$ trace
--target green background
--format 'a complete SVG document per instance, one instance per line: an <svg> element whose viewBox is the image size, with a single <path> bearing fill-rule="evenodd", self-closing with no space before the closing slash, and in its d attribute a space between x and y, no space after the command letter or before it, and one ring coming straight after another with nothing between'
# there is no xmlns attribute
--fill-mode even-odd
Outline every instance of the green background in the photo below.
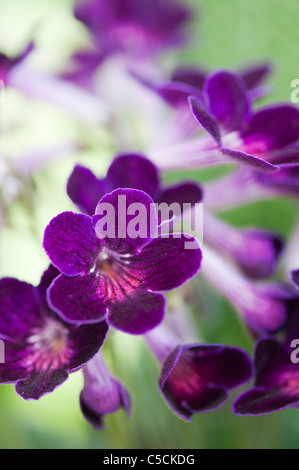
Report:
<svg viewBox="0 0 299 470"><path fill-rule="evenodd" d="M145 346L143 339L116 333L104 348L105 356L114 373L121 379L132 395L132 414L128 420L122 410L105 418L105 431L96 431L85 422L80 413L78 398L82 385L81 372L73 374L67 382L54 393L39 400L26 402L16 395L12 385L2 385L0 389L0 448L183 448L213 449L217 448L299 448L299 416L297 411L291 409L262 417L240 417L232 415L230 403L237 392L233 393L229 402L215 412L195 415L192 423L186 423L173 414L160 396L157 383L160 368ZM263 60L272 61L276 67L271 82L274 91L264 102L290 101L290 81L299 77L298 60L298 20L299 8L297 0L200 0L192 2L196 15L192 24L193 40L186 50L171 54L164 59L166 68L181 63L203 65L210 69L226 67L237 68ZM36 284L48 261L41 247L43 229L51 217L64 210L73 209L65 194L65 181L78 157L70 153L61 156L35 175L33 181L28 182L29 196L11 206L8 211L8 226L0 233L0 275L17 277ZM6 100L1 109L1 129L0 152L12 158L33 148L51 147L51 143L75 138L79 134L89 146L87 151L80 153L80 161L86 162L100 174L107 167L112 148L108 135L102 130L88 129L55 108L27 99L15 91L6 90ZM0 47L9 54L16 54L22 47L23 41L35 35L38 48L36 64L53 72L64 63L65 58L79 45L87 42L87 33L70 15L71 2L60 0L0 0ZM204 341L240 345L251 351L252 342L230 306L199 279L203 295L198 310L197 321ZM285 238L289 235L296 221L297 205L294 201L280 199L251 205L222 215L237 226L254 225L279 231ZM204 181L211 176L210 172L191 172L192 176ZM185 172L169 175L165 178L170 182L189 174Z"/></svg>

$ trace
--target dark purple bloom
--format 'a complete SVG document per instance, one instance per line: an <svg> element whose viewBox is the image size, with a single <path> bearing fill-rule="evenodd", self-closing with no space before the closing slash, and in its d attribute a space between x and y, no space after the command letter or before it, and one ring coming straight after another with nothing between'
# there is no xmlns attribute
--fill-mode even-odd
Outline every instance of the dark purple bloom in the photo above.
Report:
<svg viewBox="0 0 299 470"><path fill-rule="evenodd" d="M113 376L106 365L100 351L94 357L83 369L84 379L84 387L80 395L80 406L84 417L91 425L97 429L103 429L104 426L103 419L106 414L114 413L123 406L128 416L130 412L130 398L128 393L120 381Z"/></svg>
<svg viewBox="0 0 299 470"><path fill-rule="evenodd" d="M255 377L254 386L239 396L233 404L233 409L236 414L245 415L260 415L275 412L291 406L292 407L298 408L299 404L299 359L298 355L299 349L299 333L298 310L295 318L291 323L289 327L284 341L280 343L277 339L271 338L263 338L257 342L254 355L255 369Z"/></svg>
<svg viewBox="0 0 299 470"><path fill-rule="evenodd" d="M229 390L237 387L248 381L251 377L252 371L250 358L246 352L239 348L219 345L178 345L169 356L165 359L159 381L161 392L171 408L180 416L190 422L193 413L212 411L224 404L228 397Z"/></svg>
<svg viewBox="0 0 299 470"><path fill-rule="evenodd" d="M184 28L190 17L190 12L188 8L174 0L112 0L108 2L104 0L79 1L75 7L75 16L88 27L93 36L94 41L101 51L104 57L120 52L131 55L146 55L166 47L181 44L186 38Z"/></svg>
<svg viewBox="0 0 299 470"><path fill-rule="evenodd" d="M169 330L162 326L147 334L146 338L151 348L161 363L162 367L159 382L161 393L174 412L184 419L191 421L193 413L212 411L222 405L228 398L228 391L248 381L252 374L252 367L250 357L245 351L239 348L220 345L190 344L184 345L180 344Z"/></svg>
<svg viewBox="0 0 299 470"><path fill-rule="evenodd" d="M196 182L185 182L164 188L161 184L158 170L154 164L144 156L137 154L124 154L116 157L113 161L108 170L105 178L99 179L87 168L80 165L76 165L67 183L67 193L71 199L81 211L89 215L93 215L98 202L105 194L119 188L131 188L141 190L147 193L155 202L160 203L164 202L170 205L174 202L178 202L183 209L183 204L194 204L201 201L202 197L202 189Z"/></svg>
<svg viewBox="0 0 299 470"><path fill-rule="evenodd" d="M35 287L30 284L11 278L3 278L0 282L0 338L5 342L5 363L0 365L0 383L16 383L16 391L25 399L38 399L45 394L51 392L68 378L68 374L79 369L96 354L104 341L108 327L104 321L94 325L79 326L66 323L54 312L49 307L46 300L46 290L59 273L54 267L50 266L43 276L39 285Z"/></svg>
<svg viewBox="0 0 299 470"><path fill-rule="evenodd" d="M53 219L46 228L44 236L44 247L51 261L62 273L52 284L49 291L49 301L52 308L66 320L75 323L85 323L96 322L102 319L108 314L108 322L116 328L134 334L141 334L157 326L162 320L165 310L165 297L157 292L176 288L195 275L200 268L201 258L201 251L194 238L184 234L173 234L152 238L157 231L157 216L155 206L151 198L144 192L134 189L119 189L105 195L100 201L92 218L86 215L64 212ZM188 242L192 243L192 250L185 246Z"/></svg>
<svg viewBox="0 0 299 470"><path fill-rule="evenodd" d="M205 108L196 97L189 97L190 106L196 120L210 135L219 147L223 155L239 160L262 171L272 172L278 168L271 163L273 158L276 164L287 148L295 143L299 138L299 110L290 104L272 105L255 112L251 112L245 85L239 76L230 72L220 71L209 76L205 82L204 93L207 104Z"/></svg>

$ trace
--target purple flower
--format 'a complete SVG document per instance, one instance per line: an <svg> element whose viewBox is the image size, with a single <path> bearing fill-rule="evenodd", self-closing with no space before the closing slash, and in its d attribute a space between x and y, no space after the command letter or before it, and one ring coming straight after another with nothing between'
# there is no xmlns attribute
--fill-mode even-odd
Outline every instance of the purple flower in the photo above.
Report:
<svg viewBox="0 0 299 470"><path fill-rule="evenodd" d="M210 75L205 81L204 94L207 105L204 107L196 97L189 97L190 106L196 120L209 134L220 149L223 155L235 159L264 171L272 172L277 168L271 163L273 158L277 164L283 157L285 150L299 139L299 112L297 108L289 104L271 105L255 112L251 111L247 93L244 83L238 75L225 71L221 71Z"/></svg>
<svg viewBox="0 0 299 470"><path fill-rule="evenodd" d="M248 90L251 91L251 97L259 97L260 93L263 89L261 86L272 70L272 66L268 63L260 63L245 68L237 72ZM198 67L190 67L182 66L176 68L173 72L171 78L173 82L183 83L191 86L196 89L203 90L205 82L210 73L205 69Z"/></svg>
<svg viewBox="0 0 299 470"><path fill-rule="evenodd" d="M254 355L255 369L255 375L254 386L240 395L233 403L233 409L236 414L243 415L259 415L266 414L281 410L290 406L295 408L299 408L299 378L298 357L297 359L299 340L298 315L297 316L297 324L288 334L285 341L281 344L277 339L271 338L263 338L258 341L256 346Z"/></svg>
<svg viewBox="0 0 299 470"><path fill-rule="evenodd" d="M123 406L128 416L130 412L130 398L128 393L124 387L110 372L103 359L101 352L99 352L94 357L83 369L84 379L84 387L80 395L80 404L83 415L90 424L97 429L104 429L103 418L106 414L114 413Z"/></svg>
<svg viewBox="0 0 299 470"><path fill-rule="evenodd" d="M87 168L80 165L76 165L67 183L67 193L71 199L81 211L89 215L93 215L99 200L107 193L119 188L129 188L141 190L147 193L158 204L164 202L170 205L174 202L178 202L183 209L183 204L194 204L201 201L202 197L202 189L196 182L186 182L163 188L161 184L158 170L154 164L144 156L130 153L117 156L113 161L108 170L105 178L99 179Z"/></svg>
<svg viewBox="0 0 299 470"><path fill-rule="evenodd" d="M38 399L45 394L51 392L68 378L68 374L79 369L96 354L104 341L108 328L104 321L94 325L79 326L66 323L49 308L46 299L46 290L53 280L60 273L51 265L43 276L39 285L35 287L30 284L11 278L3 278L0 282L0 338L5 342L5 363L0 365L0 383L15 383L17 393L25 399Z"/></svg>
<svg viewBox="0 0 299 470"><path fill-rule="evenodd" d="M164 398L174 412L187 421L191 421L193 413L198 413L211 411L221 406L228 398L230 389L236 388L250 379L252 374L251 360L248 354L240 348L220 345L193 344L187 345L175 344L175 340L159 328L147 335L147 339L154 352L162 364L162 369L159 380L159 387Z"/></svg>
<svg viewBox="0 0 299 470"><path fill-rule="evenodd" d="M90 31L96 44L104 57L117 53L133 55L147 55L166 47L180 45L186 38L184 28L190 17L190 12L187 7L173 0L111 0L107 2L103 0L89 0L78 2L75 8L75 15L77 19L85 24Z"/></svg>
<svg viewBox="0 0 299 470"><path fill-rule="evenodd" d="M235 307L243 320L254 335L263 335L276 332L282 329L299 306L298 299L292 289L282 283L274 282L262 283L254 283L245 278L231 263L227 263L225 259L205 246L203 257L203 261L201 272L213 286L229 300Z"/></svg>
<svg viewBox="0 0 299 470"><path fill-rule="evenodd" d="M173 234L152 238L152 234L157 232L157 215L153 200L145 193L135 189L118 189L105 195L100 201L92 218L86 215L65 212L52 219L44 233L44 247L51 261L62 273L51 285L48 296L51 307L67 321L78 323L98 322L108 314L108 322L116 328L132 334L141 334L157 326L162 320L165 310L165 297L157 292L170 290L176 288L195 275L200 268L201 258L201 251L194 238L184 234ZM189 249L185 244L190 242L193 249Z"/></svg>

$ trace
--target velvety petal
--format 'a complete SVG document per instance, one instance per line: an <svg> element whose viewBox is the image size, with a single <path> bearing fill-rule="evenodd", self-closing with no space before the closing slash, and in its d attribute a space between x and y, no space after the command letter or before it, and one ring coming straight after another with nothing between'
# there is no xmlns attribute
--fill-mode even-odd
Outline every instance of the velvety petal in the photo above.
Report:
<svg viewBox="0 0 299 470"><path fill-rule="evenodd" d="M239 348L220 345L197 345L193 346L183 346L183 352L187 353L192 359L195 369L197 369L202 379L208 383L215 385L219 385L228 389L234 388L248 381L252 375L252 365L251 360L247 352Z"/></svg>
<svg viewBox="0 0 299 470"><path fill-rule="evenodd" d="M101 321L105 316L107 308L106 303L105 294L100 287L100 278L96 275L92 275L69 277L61 274L51 285L48 292L48 301L51 308L67 322L84 324L85 323L91 323Z"/></svg>
<svg viewBox="0 0 299 470"><path fill-rule="evenodd" d="M173 203L179 203L182 211L183 211L183 204L194 204L202 201L203 195L203 191L202 187L198 184L194 182L184 182L182 183L178 183L174 185L166 187L160 193L158 199L158 203L164 202L170 205Z"/></svg>
<svg viewBox="0 0 299 470"><path fill-rule="evenodd" d="M258 86L262 84L267 76L272 72L272 65L268 63L262 63L252 66L248 67L244 69L240 72L240 74L248 89L251 89Z"/></svg>
<svg viewBox="0 0 299 470"><path fill-rule="evenodd" d="M53 391L67 379L68 375L67 371L63 370L52 370L45 372L47 373L42 372L32 375L27 379L18 381L16 384L16 392L24 399L33 399L37 400L42 396Z"/></svg>
<svg viewBox="0 0 299 470"><path fill-rule="evenodd" d="M44 248L52 263L63 273L70 276L74 276L81 273L87 273L93 267L95 260L101 249L102 243L96 236L91 223L91 218L86 215L69 212L64 212L53 218L45 230L43 244Z"/></svg>
<svg viewBox="0 0 299 470"><path fill-rule="evenodd" d="M98 237L104 239L105 246L109 249L121 253L133 253L140 247L145 244L155 235L157 228L157 218L156 209L153 201L147 194L142 191L134 189L118 189L105 195L100 201L96 209L96 214L93 218L93 223Z"/></svg>
<svg viewBox="0 0 299 470"><path fill-rule="evenodd" d="M255 154L258 153L263 154L264 152L277 150L287 146L295 142L299 137L299 111L295 106L289 105L277 105L273 106L270 106L257 112L250 118L241 135L245 145L245 150Z"/></svg>
<svg viewBox="0 0 299 470"><path fill-rule="evenodd" d="M255 387L240 395L233 403L233 410L235 414L242 415L261 415L276 412L290 406L298 404L299 400L299 392L297 396L290 395L277 390L269 390L262 387Z"/></svg>
<svg viewBox="0 0 299 470"><path fill-rule="evenodd" d="M262 159L252 155L244 152L240 150L233 149L222 146L221 149L221 153L233 159L237 162L245 164L250 166L257 170L269 173L273 173L279 169L278 167Z"/></svg>
<svg viewBox="0 0 299 470"><path fill-rule="evenodd" d="M142 285L147 288L153 291L165 291L173 289L181 285L197 273L201 265L202 253L200 247L193 237L183 234L177 234L180 238L176 238L174 234L169 234L168 238L160 237L156 238L142 248L137 256L131 261L130 269L134 269L141 275L143 280ZM186 248L190 244L190 248Z"/></svg>
<svg viewBox="0 0 299 470"><path fill-rule="evenodd" d="M85 364L98 352L105 340L108 330L108 326L105 321L101 321L94 324L86 325L69 325L69 332L67 344L68 366L68 370L71 372L80 368Z"/></svg>
<svg viewBox="0 0 299 470"><path fill-rule="evenodd" d="M41 299L46 299L47 291L48 288L56 277L57 277L61 274L60 272L54 265L50 264L49 266L44 272L41 278L41 280L39 284L36 288L40 295Z"/></svg>
<svg viewBox="0 0 299 470"><path fill-rule="evenodd" d="M222 128L229 132L240 128L241 125L249 110L249 106L246 93L246 89L242 80L238 75L231 72L224 71L220 71L208 76L205 82L204 89L208 97L209 103L209 108L211 113Z"/></svg>
<svg viewBox="0 0 299 470"><path fill-rule="evenodd" d="M158 170L154 164L148 159L142 155L130 153L131 154L123 154L116 157L111 164L108 170L106 178L111 191L118 188L131 188L144 191L146 193L153 199L155 199L160 183Z"/></svg>
<svg viewBox="0 0 299 470"><path fill-rule="evenodd" d="M43 317L40 312L40 306L37 299L35 289L32 285L12 278L4 278L0 280L0 338L16 339L21 345L25 340L27 336L32 330L32 329L41 325Z"/></svg>
<svg viewBox="0 0 299 470"><path fill-rule="evenodd" d="M137 335L142 334L156 327L163 319L165 312L165 296L158 294L145 291L147 290L138 289L133 293L120 301L115 302L109 306L108 322L117 329L124 331L124 332Z"/></svg>
<svg viewBox="0 0 299 470"><path fill-rule="evenodd" d="M68 180L67 187L67 193L71 200L75 203L79 210L91 216L94 214L96 206L105 193L110 190L105 179L98 179L92 172L92 171L85 167L80 165L76 165Z"/></svg>
<svg viewBox="0 0 299 470"><path fill-rule="evenodd" d="M174 81L185 83L201 90L203 89L204 82L208 74L207 70L201 68L183 67L177 67L173 72L171 78Z"/></svg>
<svg viewBox="0 0 299 470"><path fill-rule="evenodd" d="M188 99L191 110L194 116L197 121L211 136L216 142L219 146L221 143L221 136L219 127L217 122L211 114L203 108L201 104L196 97L190 96Z"/></svg>

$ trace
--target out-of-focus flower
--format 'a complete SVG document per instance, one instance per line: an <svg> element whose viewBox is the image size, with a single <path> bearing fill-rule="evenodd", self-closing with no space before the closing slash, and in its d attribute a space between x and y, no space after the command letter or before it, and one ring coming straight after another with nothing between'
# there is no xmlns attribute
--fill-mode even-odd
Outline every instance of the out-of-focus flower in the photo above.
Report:
<svg viewBox="0 0 299 470"><path fill-rule="evenodd" d="M299 306L298 299L292 289L282 283L275 282L259 283L254 283L242 275L235 267L214 251L205 246L203 254L203 261L201 270L201 274L221 293L235 306L242 319L254 335L260 335L269 333L273 333L283 328L289 319Z"/></svg>
<svg viewBox="0 0 299 470"><path fill-rule="evenodd" d="M104 319L108 310L108 322L116 328L132 334L142 334L158 325L163 318L165 311L165 297L157 292L170 290L179 286L195 275L199 271L201 260L201 250L193 237L183 234L173 234L152 238L157 232L157 215L153 201L145 192L134 189L119 189L105 195L100 201L92 218L86 215L65 212L52 219L44 233L44 247L51 261L62 273L52 284L49 291L49 300L51 307L67 321L78 323L90 323ZM127 210L134 203L141 204L145 211L142 220L138 219L139 230L134 231L134 238L129 229L132 224L136 226L136 208L133 215ZM184 247L187 240L194 244L193 249ZM107 216L108 206L115 212ZM107 224L112 224L108 229Z"/></svg>
<svg viewBox="0 0 299 470"><path fill-rule="evenodd" d="M212 411L225 403L229 395L229 390L237 387L251 379L252 371L251 361L248 354L240 348L221 345L192 344L186 345L180 344L172 334L162 326L152 331L146 335L147 342L161 363L162 368L159 380L159 385L162 395L174 412L187 421L191 421L193 413Z"/></svg>
<svg viewBox="0 0 299 470"><path fill-rule="evenodd" d="M84 0L77 2L75 8L75 17L85 24L91 33L95 44L104 58L112 54L119 53L136 56L148 55L170 46L177 46L186 40L187 35L184 28L190 17L190 10L182 3L172 0L111 0L107 2L103 0Z"/></svg>
<svg viewBox="0 0 299 470"><path fill-rule="evenodd" d="M141 190L147 193L158 204L164 202L170 205L174 202L178 202L183 209L183 204L194 204L201 201L202 197L202 190L199 184L190 181L177 184L170 186L164 188L161 184L159 172L155 165L143 155L130 153L117 156L113 161L108 170L105 178L98 179L88 168L80 165L76 165L67 183L67 193L71 199L81 211L89 215L93 215L99 200L107 193L119 188L129 188Z"/></svg>
<svg viewBox="0 0 299 470"><path fill-rule="evenodd" d="M231 226L213 215L206 210L204 216L204 236L207 243L217 250L221 251L223 256L229 255L249 278L261 279L271 276L276 270L278 260L283 247L282 239L278 234L263 230L251 228L241 230Z"/></svg>
<svg viewBox="0 0 299 470"><path fill-rule="evenodd" d="M299 342L299 328L298 309L296 313L289 323L284 339L280 340L273 338L261 338L257 343L254 354L255 372L254 386L240 395L233 403L233 409L236 414L243 415L260 415L274 412L289 407L299 408L299 376L297 351Z"/></svg>
<svg viewBox="0 0 299 470"><path fill-rule="evenodd" d="M70 373L79 369L91 359L103 344L108 328L104 321L93 325L76 326L66 323L54 312L49 307L46 300L46 291L53 280L60 273L51 265L44 274L39 285L35 287L30 284L11 278L4 278L0 280L0 338L5 342L5 363L0 364L0 383L15 383L17 393L25 399L38 399L45 394L51 392L65 381Z"/></svg>
<svg viewBox="0 0 299 470"><path fill-rule="evenodd" d="M128 393L119 380L112 375L104 361L100 350L83 368L84 382L84 386L80 396L80 406L84 417L91 425L97 429L103 429L104 426L103 419L105 415L112 413L123 407L129 416L130 410L130 398Z"/></svg>

